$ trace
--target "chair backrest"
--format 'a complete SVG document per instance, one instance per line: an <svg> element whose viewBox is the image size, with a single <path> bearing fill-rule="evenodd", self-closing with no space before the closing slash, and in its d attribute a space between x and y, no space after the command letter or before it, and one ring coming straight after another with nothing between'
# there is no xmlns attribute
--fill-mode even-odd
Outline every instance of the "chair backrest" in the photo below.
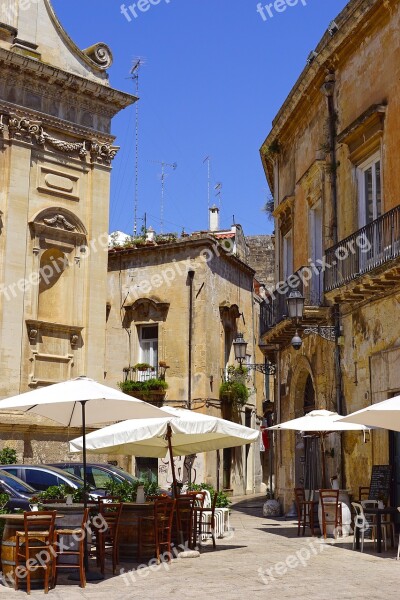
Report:
<svg viewBox="0 0 400 600"><path fill-rule="evenodd" d="M339 490L331 489L320 489L319 492L319 496L321 500L321 503L324 504L324 502L334 502L338 503L339 499Z"/></svg>
<svg viewBox="0 0 400 600"><path fill-rule="evenodd" d="M107 524L110 529L117 530L119 525L123 505L120 501L119 503L101 503L99 512Z"/></svg>
<svg viewBox="0 0 400 600"><path fill-rule="evenodd" d="M203 491L190 491L186 494L193 496L195 499L195 506L202 507L204 507L205 497L206 499L206 493Z"/></svg>
<svg viewBox="0 0 400 600"><path fill-rule="evenodd" d="M305 502L305 492L304 488L294 488L295 497L295 501L297 506L303 502Z"/></svg>
<svg viewBox="0 0 400 600"><path fill-rule="evenodd" d="M90 508L86 508L84 511L83 517L82 519L81 528L84 530L86 530L89 519Z"/></svg>
<svg viewBox="0 0 400 600"><path fill-rule="evenodd" d="M211 500L211 495L209 491L210 490L202 490L205 494L205 498L203 506L203 508L211 508L212 503Z"/></svg>
<svg viewBox="0 0 400 600"><path fill-rule="evenodd" d="M25 535L28 536L28 533L36 532L46 532L51 540L53 540L54 534L56 511L25 511L24 514L24 527Z"/></svg>
<svg viewBox="0 0 400 600"><path fill-rule="evenodd" d="M359 486L359 503L361 500L368 499L369 497L370 491L370 487L364 486Z"/></svg>
<svg viewBox="0 0 400 600"><path fill-rule="evenodd" d="M370 526L368 522L364 513L362 504L354 502L350 503L354 509L355 513L355 517L354 522L355 527L366 530L369 529Z"/></svg>
<svg viewBox="0 0 400 600"><path fill-rule="evenodd" d="M361 502L360 503L363 508L377 508L379 504L379 501L377 500L361 500Z"/></svg>
<svg viewBox="0 0 400 600"><path fill-rule="evenodd" d="M173 520L175 512L176 500L170 497L159 497L154 504L154 514L155 524L157 531L158 538L160 542L166 542L170 537L172 532Z"/></svg>

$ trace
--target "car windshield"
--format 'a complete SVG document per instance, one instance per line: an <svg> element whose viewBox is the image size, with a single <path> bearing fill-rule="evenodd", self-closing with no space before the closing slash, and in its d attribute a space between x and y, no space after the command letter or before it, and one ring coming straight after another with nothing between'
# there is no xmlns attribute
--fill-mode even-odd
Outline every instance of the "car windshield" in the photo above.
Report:
<svg viewBox="0 0 400 600"><path fill-rule="evenodd" d="M4 482L6 484L14 490L19 493L30 495L35 493L35 490L30 486L19 479L10 474L6 474L2 471L0 474L0 482Z"/></svg>
<svg viewBox="0 0 400 600"><path fill-rule="evenodd" d="M127 480L133 483L137 482L138 479L122 469L116 466L113 466L112 469L113 472L124 480Z"/></svg>

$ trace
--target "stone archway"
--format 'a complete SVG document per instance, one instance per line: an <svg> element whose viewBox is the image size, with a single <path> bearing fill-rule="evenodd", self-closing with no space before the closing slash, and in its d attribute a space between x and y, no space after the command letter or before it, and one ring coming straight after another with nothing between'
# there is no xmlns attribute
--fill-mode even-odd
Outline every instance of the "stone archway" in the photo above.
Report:
<svg viewBox="0 0 400 600"><path fill-rule="evenodd" d="M307 489L318 489L320 486L319 475L320 452L318 439L310 437L304 437L299 433L295 433L294 459L295 465L295 481L296 487L303 487ZM300 356L296 366L292 378L290 388L290 399L295 413L294 418L298 418L315 409L315 404L316 392L311 365L305 356Z"/></svg>

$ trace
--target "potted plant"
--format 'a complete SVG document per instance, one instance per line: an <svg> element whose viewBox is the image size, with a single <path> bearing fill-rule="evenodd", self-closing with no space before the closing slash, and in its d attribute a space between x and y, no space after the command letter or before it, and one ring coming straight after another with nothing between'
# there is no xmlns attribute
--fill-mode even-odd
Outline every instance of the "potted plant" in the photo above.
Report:
<svg viewBox="0 0 400 600"><path fill-rule="evenodd" d="M164 400L168 386L167 382L165 380L157 378L152 378L143 382L131 381L130 380L118 383L119 388L125 393L132 396L149 402L157 406L161 406Z"/></svg>
<svg viewBox="0 0 400 600"><path fill-rule="evenodd" d="M154 371L154 367L147 363L137 363L134 367L135 370L140 371L145 371L149 370L150 371Z"/></svg>

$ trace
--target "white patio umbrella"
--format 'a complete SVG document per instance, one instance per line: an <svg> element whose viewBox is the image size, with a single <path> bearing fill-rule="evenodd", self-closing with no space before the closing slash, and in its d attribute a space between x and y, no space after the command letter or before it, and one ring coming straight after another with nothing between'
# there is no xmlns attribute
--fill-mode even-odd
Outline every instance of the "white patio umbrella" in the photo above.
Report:
<svg viewBox="0 0 400 600"><path fill-rule="evenodd" d="M139 457L153 457L164 458L168 451L170 455L174 487L176 493L176 478L173 466L173 457L187 455L249 444L257 440L259 436L259 431L216 417L187 410L169 407L162 410L170 414L170 417L150 420L142 419L130 420L112 425L86 435L86 452L91 453L103 452L110 454L132 454ZM83 447L83 438L78 438L70 442L70 452L81 452Z"/></svg>
<svg viewBox="0 0 400 600"><path fill-rule="evenodd" d="M400 395L366 407L347 416L341 418L341 423L344 425L350 422L357 423L370 427L376 427L394 431L400 432Z"/></svg>
<svg viewBox="0 0 400 600"><path fill-rule="evenodd" d="M147 403L85 377L80 377L28 392L0 401L0 419L1 411L18 410L31 414L35 414L45 417L69 427L82 427L82 431L83 477L86 491L86 455L85 442L87 425L92 426L129 419L154 419L165 416L165 412ZM86 507L86 494L84 494L85 503Z"/></svg>
<svg viewBox="0 0 400 600"><path fill-rule="evenodd" d="M320 438L321 446L322 469L323 485L326 485L326 476L325 453L324 440L327 435L334 432L349 431L364 431L369 428L355 422L350 422L350 417L348 422L343 422L343 417L335 412L324 410L314 410L304 416L270 427L269 430L293 430L307 433L311 433Z"/></svg>

